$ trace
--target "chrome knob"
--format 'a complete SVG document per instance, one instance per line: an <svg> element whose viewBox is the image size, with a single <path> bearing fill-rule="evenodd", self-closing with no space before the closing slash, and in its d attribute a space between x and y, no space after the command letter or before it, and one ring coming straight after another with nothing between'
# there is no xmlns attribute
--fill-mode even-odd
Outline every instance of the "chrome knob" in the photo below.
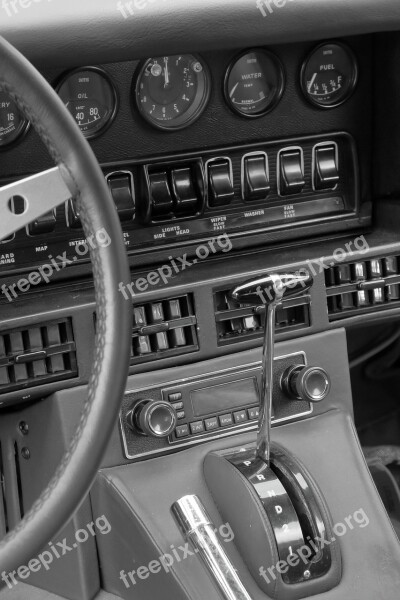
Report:
<svg viewBox="0 0 400 600"><path fill-rule="evenodd" d="M174 430L177 423L177 415L175 410L172 405L165 401L149 399L143 399L137 403L131 411L127 415L127 422L132 429L142 434L159 438L168 437Z"/></svg>
<svg viewBox="0 0 400 600"><path fill-rule="evenodd" d="M321 402L329 393L331 384L329 375L323 368L311 366L296 365L291 367L283 374L282 381L282 388L288 397L303 400L310 402Z"/></svg>

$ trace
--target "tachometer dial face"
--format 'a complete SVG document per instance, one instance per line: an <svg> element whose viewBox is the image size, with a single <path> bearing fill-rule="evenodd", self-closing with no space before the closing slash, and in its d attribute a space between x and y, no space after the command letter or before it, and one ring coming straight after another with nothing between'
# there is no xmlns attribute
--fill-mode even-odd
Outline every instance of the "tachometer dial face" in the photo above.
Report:
<svg viewBox="0 0 400 600"><path fill-rule="evenodd" d="M178 55L149 58L142 67L137 78L135 88L136 104L142 116L151 124L159 129L170 130L182 129L195 121L200 115L204 109L208 100L210 88L210 83L207 67L199 58L192 55Z"/></svg>
<svg viewBox="0 0 400 600"><path fill-rule="evenodd" d="M312 103L322 108L333 108L343 103L351 94L354 89L357 79L357 66L355 58L353 54L347 46L337 43L329 43L318 46L311 54L304 63L301 74L301 85L303 92L308 100Z"/></svg>
<svg viewBox="0 0 400 600"><path fill-rule="evenodd" d="M282 94L284 86L284 77L282 65L275 55L265 50L257 49L245 52L235 59L228 69L225 78L225 95L228 105L236 112L245 117L259 117L270 111L278 102Z"/></svg>
<svg viewBox="0 0 400 600"><path fill-rule="evenodd" d="M96 136L103 132L110 124L116 113L117 107L117 97L115 89L108 75L102 70L91 66L90 68L75 70L66 75L57 87L58 94L76 121L85 138L91 138Z"/></svg>
<svg viewBox="0 0 400 600"><path fill-rule="evenodd" d="M17 140L21 136L24 134L28 127L29 123L19 110L16 104L9 94L3 91L0 91L0 147L8 146Z"/></svg>

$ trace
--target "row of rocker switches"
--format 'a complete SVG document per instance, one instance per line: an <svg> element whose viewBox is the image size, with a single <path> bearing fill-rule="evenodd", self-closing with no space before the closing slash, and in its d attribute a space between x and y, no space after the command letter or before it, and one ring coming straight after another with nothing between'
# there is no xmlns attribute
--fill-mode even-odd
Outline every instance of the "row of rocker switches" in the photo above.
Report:
<svg viewBox="0 0 400 600"><path fill-rule="evenodd" d="M269 162L268 155L264 152L254 152L243 156L242 163L242 196L244 201L249 202L262 200L266 199L271 189L269 174ZM301 193L306 183L305 177L303 148L299 147L293 147L281 150L278 154L277 165L278 190L279 196L286 196ZM339 180L338 159L337 145L333 143L323 143L315 145L312 151L313 155L313 167L312 184L315 191L334 189ZM209 204L212 207L229 204L234 198L234 188L231 162L229 158L220 158L207 162L207 177Z"/></svg>
<svg viewBox="0 0 400 600"><path fill-rule="evenodd" d="M145 208L144 220L148 222L176 217L195 216L202 210L204 201L204 183L201 164L199 161L179 167L168 167L160 168L146 167L147 199L147 205Z"/></svg>
<svg viewBox="0 0 400 600"><path fill-rule="evenodd" d="M278 184L278 192L280 196L286 196L301 193L306 183L305 177L303 149L299 146L282 150L278 154L277 170ZM243 199L247 201L261 200L266 198L270 190L268 162L268 156L264 153L256 153L243 157ZM312 184L315 191L334 189L339 180L337 145L323 143L313 147L313 165Z"/></svg>
<svg viewBox="0 0 400 600"><path fill-rule="evenodd" d="M132 172L124 171L109 174L106 178L109 190L113 199L121 222L132 221L135 215L135 197ZM45 234L54 231L56 224L56 213L55 210L46 213L28 225L28 233L33 236ZM70 199L66 205L66 216L67 226L71 229L81 229L82 227L78 212L74 200ZM14 209L18 215L18 206Z"/></svg>

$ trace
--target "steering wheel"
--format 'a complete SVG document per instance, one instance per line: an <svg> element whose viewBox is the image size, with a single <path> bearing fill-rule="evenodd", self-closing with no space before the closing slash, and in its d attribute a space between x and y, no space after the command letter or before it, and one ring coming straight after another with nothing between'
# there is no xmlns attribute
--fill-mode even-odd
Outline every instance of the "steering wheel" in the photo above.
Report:
<svg viewBox="0 0 400 600"><path fill-rule="evenodd" d="M119 283L129 280L128 263L120 223L101 170L91 149L71 115L50 85L20 53L0 36L0 89L9 93L23 114L27 117L43 141L58 167L41 174L0 189L0 223L9 222L17 229L71 197L75 198L85 237L95 241L97 232L106 230L111 241L109 245L88 244L92 263L97 311L96 334L93 364L85 401L77 428L69 447L50 482L24 518L0 543L0 572L8 573L25 564L44 547L71 517L88 492L98 469L105 448L115 423L127 379L131 337L131 306L118 291ZM23 195L27 208L23 216L16 216L8 205L10 196Z"/></svg>

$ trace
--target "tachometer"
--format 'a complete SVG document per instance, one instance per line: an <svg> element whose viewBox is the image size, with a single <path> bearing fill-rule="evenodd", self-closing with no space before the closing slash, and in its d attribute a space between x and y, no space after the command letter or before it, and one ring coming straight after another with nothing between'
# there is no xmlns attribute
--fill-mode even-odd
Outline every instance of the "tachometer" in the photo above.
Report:
<svg viewBox="0 0 400 600"><path fill-rule="evenodd" d="M207 67L199 58L192 55L176 55L151 58L146 61L139 72L134 89L136 104L142 116L152 125L160 129L169 130L176 130L184 128L195 121L203 111L209 98L210 86L208 71Z"/></svg>
<svg viewBox="0 0 400 600"><path fill-rule="evenodd" d="M301 86L306 98L313 104L323 108L333 108L343 103L352 93L356 84L357 78L357 64L354 55L347 46L337 43L326 43L317 47L311 54L304 63L301 74Z"/></svg>
<svg viewBox="0 0 400 600"><path fill-rule="evenodd" d="M85 138L92 138L103 132L110 124L116 113L117 107L117 95L114 87L108 75L101 69L94 67L88 67L84 69L78 69L67 74L61 81L57 87L58 94L76 121Z"/></svg>
<svg viewBox="0 0 400 600"><path fill-rule="evenodd" d="M228 68L225 78L225 95L228 105L236 112L245 117L259 117L271 110L278 102L282 94L284 86L284 77L282 65L277 57L269 51L258 49L245 52L238 56Z"/></svg>
<svg viewBox="0 0 400 600"><path fill-rule="evenodd" d="M29 123L19 110L16 104L10 95L4 91L0 91L0 147L8 146L17 140L21 136L24 134L28 127Z"/></svg>

